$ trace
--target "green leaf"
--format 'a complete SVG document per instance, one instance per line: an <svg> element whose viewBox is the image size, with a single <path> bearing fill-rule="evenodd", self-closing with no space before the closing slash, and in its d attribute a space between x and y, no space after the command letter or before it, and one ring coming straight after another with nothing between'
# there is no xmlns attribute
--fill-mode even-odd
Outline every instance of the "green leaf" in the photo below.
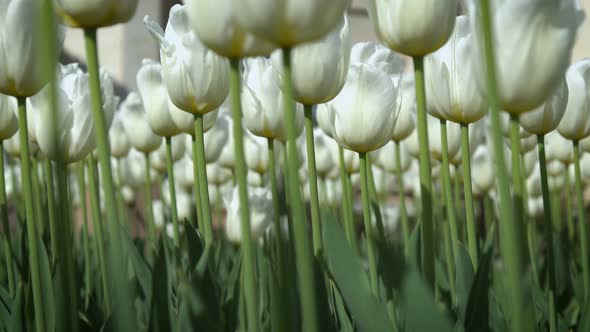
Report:
<svg viewBox="0 0 590 332"><path fill-rule="evenodd" d="M128 259L131 263L131 265L143 292L148 300L151 298L152 280L152 272L149 267L149 266L134 244L129 235L127 231L120 227L121 232L120 233L123 239L124 251L128 253ZM163 246L159 248L163 251ZM127 275L127 273L123 273L123 275Z"/></svg>
<svg viewBox="0 0 590 332"><path fill-rule="evenodd" d="M159 253L156 260L153 272L152 281L151 315L149 324L148 331L152 332L161 331L171 331L172 328L169 307L169 288L166 256L164 252L165 248L162 240L160 240L159 249Z"/></svg>
<svg viewBox="0 0 590 332"><path fill-rule="evenodd" d="M203 240L200 236L195 228L188 224L186 224L186 235L187 239L189 263L187 269L188 271L192 271L198 262L198 258L202 255L204 248L204 244Z"/></svg>
<svg viewBox="0 0 590 332"><path fill-rule="evenodd" d="M453 332L454 330L450 321L439 309L431 291L420 275L415 269L411 269L405 279L402 291L402 315L405 327L404 331L423 332L433 331L442 332Z"/></svg>
<svg viewBox="0 0 590 332"><path fill-rule="evenodd" d="M10 327L6 330L13 332L20 332L26 330L25 307L25 299L24 288L22 285L18 285L16 292L16 295L11 312L11 316Z"/></svg>
<svg viewBox="0 0 590 332"><path fill-rule="evenodd" d="M409 240L408 251L408 262L414 267L419 270L421 269L421 254L422 256L421 247L421 223L416 224L412 233Z"/></svg>
<svg viewBox="0 0 590 332"><path fill-rule="evenodd" d="M348 314L345 307L342 297L336 286L331 281L330 283L333 294L334 302L336 307L336 311L340 329L341 332L353 332L354 330Z"/></svg>
<svg viewBox="0 0 590 332"><path fill-rule="evenodd" d="M40 266L41 288L42 293L43 311L45 318L45 322L47 325L47 330L52 332L55 328L55 319L57 314L57 310L62 310L65 308L56 308L53 279L50 267L49 259L44 245L41 239L38 239L39 262ZM63 314L60 313L61 317L66 317L67 313Z"/></svg>
<svg viewBox="0 0 590 332"><path fill-rule="evenodd" d="M582 308L581 319L578 327L578 331L590 331L590 303L586 303Z"/></svg>
<svg viewBox="0 0 590 332"><path fill-rule="evenodd" d="M460 245L455 259L456 263L456 270L455 283L457 303L457 308L460 321L464 321L467 304L474 277L473 265L467 251L463 245Z"/></svg>
<svg viewBox="0 0 590 332"><path fill-rule="evenodd" d="M489 317L490 307L489 294L491 278L490 278L492 266L492 254L493 250L491 247L483 256L482 258L470 290L465 313L464 316L464 323L465 331L489 331Z"/></svg>
<svg viewBox="0 0 590 332"><path fill-rule="evenodd" d="M393 325L389 318L384 306L371 292L367 275L363 269L361 261L355 252L349 246L342 228L332 219L323 220L323 235L325 247L324 257L326 265L331 275L343 297L345 302L350 310L351 315L359 331L393 331Z"/></svg>

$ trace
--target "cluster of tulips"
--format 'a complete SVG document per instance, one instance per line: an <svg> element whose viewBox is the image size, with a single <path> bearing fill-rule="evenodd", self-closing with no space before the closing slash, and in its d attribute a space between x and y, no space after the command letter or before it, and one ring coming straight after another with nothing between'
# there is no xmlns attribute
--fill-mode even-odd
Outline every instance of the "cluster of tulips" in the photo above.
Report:
<svg viewBox="0 0 590 332"><path fill-rule="evenodd" d="M0 331L299 331L590 331L590 255L585 192L590 177L590 139L590 58L570 65L572 49L585 16L578 0L368 0L368 12L381 43L365 42L353 45L346 15L350 0L191 0L172 6L165 29L146 16L143 23L160 49L160 61L145 59L137 74L137 90L119 100L108 72L98 65L97 29L126 22L133 16L139 0L0 0L0 263ZM87 65L58 63L64 32L62 23L84 30Z"/></svg>

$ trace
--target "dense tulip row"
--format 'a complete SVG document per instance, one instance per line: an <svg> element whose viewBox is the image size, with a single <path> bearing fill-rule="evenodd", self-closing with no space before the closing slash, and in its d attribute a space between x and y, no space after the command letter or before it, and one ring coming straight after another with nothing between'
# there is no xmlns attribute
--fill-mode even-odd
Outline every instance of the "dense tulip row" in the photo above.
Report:
<svg viewBox="0 0 590 332"><path fill-rule="evenodd" d="M523 0L368 0L368 12L381 43L365 42L352 45L346 0L190 0L172 7L164 29L146 15L145 27L160 49L160 61L145 59L136 76L138 89L119 100L108 72L99 67L96 33L98 28L126 22L134 15L138 0L0 0L0 215L2 219L0 289L0 331L132 331L237 330L260 331L395 331L590 331L590 268L586 188L590 181L590 58L569 65L576 34L585 17L578 0L547 1ZM62 23L84 30L88 66L56 63L64 37Z"/></svg>

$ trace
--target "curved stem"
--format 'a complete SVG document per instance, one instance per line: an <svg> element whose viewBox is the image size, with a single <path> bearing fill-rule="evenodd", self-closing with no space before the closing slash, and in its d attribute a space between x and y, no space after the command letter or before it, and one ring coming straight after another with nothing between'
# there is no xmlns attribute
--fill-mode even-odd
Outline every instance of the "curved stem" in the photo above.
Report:
<svg viewBox="0 0 590 332"><path fill-rule="evenodd" d="M136 330L136 321L130 317L135 317L135 312L132 302L131 291L127 283L126 255L121 236L121 231L116 209L115 192L111 167L107 128L104 113L102 107L96 32L96 28L85 28L84 32L89 79L89 83L93 120L95 127L97 148L101 173L101 182L105 196L105 206L107 221L107 231L109 243L107 256L109 261L109 290L113 297L112 304L114 308L113 312L113 327L118 330L131 331Z"/></svg>
<svg viewBox="0 0 590 332"><path fill-rule="evenodd" d="M37 233L37 227L35 217L33 191L31 179L31 174L32 176L28 137L28 132L26 112L26 99L22 97L18 97L18 114L19 134L21 161L21 173L22 183L25 201L25 210L27 229L27 239L29 247L29 264L31 272L31 283L33 295L35 318L36 331L45 331L46 326L42 296L41 287L39 252L39 245L40 239Z"/></svg>
<svg viewBox="0 0 590 332"><path fill-rule="evenodd" d="M97 182L97 178L96 163L92 154L90 153L87 161L89 190L90 194L90 203L92 215L93 227L94 234L98 255L102 286L102 292L104 304L104 309L107 314L111 312L111 299L108 283L108 278L106 260L105 238L101 216L100 209L100 205Z"/></svg>
<svg viewBox="0 0 590 332"><path fill-rule="evenodd" d="M235 171L237 182L239 198L241 234L243 255L243 270L244 294L246 302L247 320L248 331L260 331L260 323L258 317L258 287L256 275L256 261L254 245L251 234L250 221L250 214L247 181L247 171L244 153L241 100L240 91L241 87L239 61L238 59L231 59L230 83L231 105L232 110L235 164L236 164Z"/></svg>
<svg viewBox="0 0 590 332"><path fill-rule="evenodd" d="M403 240L405 250L407 251L407 246L409 242L410 236L410 230L405 199L405 190L401 160L401 151L400 142L394 141L395 146L396 160L396 173L397 181L399 189L400 211L402 228Z"/></svg>
<svg viewBox="0 0 590 332"><path fill-rule="evenodd" d="M176 197L175 184L173 169L173 164L171 146L171 137L165 137L165 141L167 170L169 192L170 196L171 214L173 225L174 239L174 243L177 248L181 247L180 246L180 240L179 223L178 218Z"/></svg>
<svg viewBox="0 0 590 332"><path fill-rule="evenodd" d="M417 56L413 58L414 65L416 92L417 118L417 126L419 146L419 159L421 194L421 211L422 233L422 271L429 286L433 289L435 288L435 275L434 230L434 226L432 206L432 185L431 166L429 149L427 123L426 104L426 95L424 81L423 56Z"/></svg>
<svg viewBox="0 0 590 332"><path fill-rule="evenodd" d="M581 261L583 278L584 292L584 300L587 302L590 294L590 267L588 241L588 231L584 200L580 164L580 150L578 141L573 141L574 154L575 176L575 185L578 210L578 220L580 237Z"/></svg>
<svg viewBox="0 0 590 332"><path fill-rule="evenodd" d="M471 157L469 141L469 132L467 124L461 124L462 150L463 179L464 187L465 201L466 211L467 237L470 257L472 261L475 270L477 270L478 264L478 251L474 210L474 206L472 189L471 170Z"/></svg>
<svg viewBox="0 0 590 332"><path fill-rule="evenodd" d="M360 163L361 187L361 191L363 210L364 225L366 238L368 259L369 263L369 273L372 293L376 296L380 295L378 287L379 283L378 278L377 265L375 251L375 241L372 228L368 180L367 157L366 153L359 153Z"/></svg>
<svg viewBox="0 0 590 332"><path fill-rule="evenodd" d="M212 220L209 194L208 189L208 184L205 161L204 138L203 115L195 115L195 124L194 122L195 129L196 157L193 161L194 167L197 167L198 180L196 178L199 188L201 203L204 231L206 245L212 245L214 240Z"/></svg>
<svg viewBox="0 0 590 332"><path fill-rule="evenodd" d="M296 262L301 295L302 329L309 332L317 331L318 327L317 306L315 290L315 281L313 273L313 256L306 229L306 222L304 214L304 206L300 190L300 181L298 171L297 131L295 126L296 122L295 105L295 101L293 97L293 92L291 66L291 48L283 48L283 58L284 72L283 91L285 94L285 125L287 134L288 182L288 189L290 193L291 211L293 218L294 240L296 256Z"/></svg>
<svg viewBox="0 0 590 332"><path fill-rule="evenodd" d="M442 154L442 163L441 167L442 175L442 183L446 208L447 216L449 223L451 244L452 254L451 258L454 260L457 255L460 241L459 238L459 234L455 212L455 204L453 199L449 161L448 145L447 126L447 121L440 119L440 126Z"/></svg>
<svg viewBox="0 0 590 332"><path fill-rule="evenodd" d="M316 164L313 128L312 109L312 105L304 105L306 143L309 186L311 202L311 217L314 255L318 256L322 249L321 220L319 204L317 179Z"/></svg>
<svg viewBox="0 0 590 332"><path fill-rule="evenodd" d="M344 152L343 148L339 145L339 169L342 188L343 197L342 212L343 217L344 227L347 237L349 243L356 251L358 247L356 242L356 238L354 228L354 221L352 203L352 197L350 193L349 175L346 170L344 156Z"/></svg>
<svg viewBox="0 0 590 332"><path fill-rule="evenodd" d="M145 218L147 226L149 240L156 242L156 233L154 221L153 202L151 174L150 169L150 162L149 153L144 153L145 167L145 174L144 203L146 211L145 212Z"/></svg>
<svg viewBox="0 0 590 332"><path fill-rule="evenodd" d="M508 173L506 167L500 119L500 109L495 57L490 5L490 0L480 0L481 17L480 22L483 37L484 61L486 69L486 80L488 100L490 107L491 131L495 171L498 181L498 190L500 202L500 244L502 257L505 265L512 312L511 331L528 331L530 323L525 315L523 286L521 280L523 268L522 263L522 249L519 241L518 228L514 221L514 217L511 212L513 208L510 198L510 193Z"/></svg>
<svg viewBox="0 0 590 332"><path fill-rule="evenodd" d="M12 252L12 241L8 211L8 206L5 185L6 185L4 167L4 152L3 143L0 139L0 206L3 230L5 239L4 243L5 247L4 248L6 267L6 271L8 278L9 290L11 297L14 297L16 289L15 273Z"/></svg>

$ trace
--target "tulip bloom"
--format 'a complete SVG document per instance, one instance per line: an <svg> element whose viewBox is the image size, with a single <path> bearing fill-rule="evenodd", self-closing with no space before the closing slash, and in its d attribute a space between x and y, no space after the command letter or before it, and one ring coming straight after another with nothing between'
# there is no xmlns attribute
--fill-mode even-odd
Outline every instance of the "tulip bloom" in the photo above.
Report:
<svg viewBox="0 0 590 332"><path fill-rule="evenodd" d="M0 141L3 141L13 136L18 130L18 120L16 116L17 108L17 103L15 98L13 97L0 94Z"/></svg>
<svg viewBox="0 0 590 332"><path fill-rule="evenodd" d="M128 137L132 146L136 149L144 153L149 153L157 149L161 145L162 141L161 137L155 134L152 130L148 122L147 116L140 96L135 92L131 92L121 105L120 110L123 125L124 125L126 132L131 133Z"/></svg>
<svg viewBox="0 0 590 332"><path fill-rule="evenodd" d="M251 187L248 191L248 198L251 214L251 233L253 241L260 238L272 221L273 215L273 208L271 191L263 187ZM234 189L230 199L224 199L227 212L227 217L225 225L225 232L228 240L234 243L241 243L240 205L237 188Z"/></svg>
<svg viewBox="0 0 590 332"><path fill-rule="evenodd" d="M135 12L139 0L55 0L55 10L64 20L68 24L74 27L91 28L95 28L109 26L129 21Z"/></svg>

